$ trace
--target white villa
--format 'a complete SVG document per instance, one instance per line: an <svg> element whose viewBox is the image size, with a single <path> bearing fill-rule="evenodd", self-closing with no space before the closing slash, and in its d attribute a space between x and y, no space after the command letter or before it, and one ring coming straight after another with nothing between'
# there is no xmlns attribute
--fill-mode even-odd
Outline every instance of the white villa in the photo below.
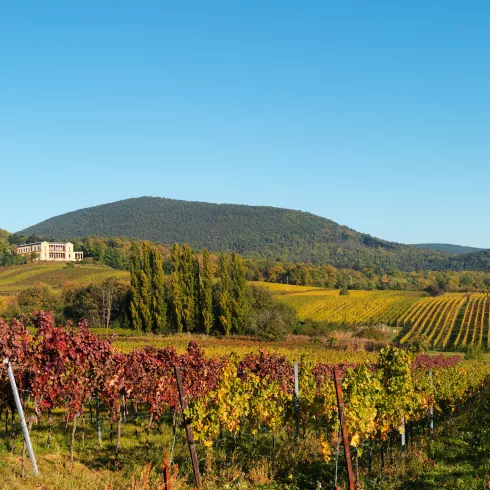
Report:
<svg viewBox="0 0 490 490"><path fill-rule="evenodd" d="M65 243L55 242L37 242L35 243L24 244L18 246L16 253L20 255L30 255L35 252L38 261L79 261L83 259L83 252L75 252L73 248L73 244L69 242Z"/></svg>

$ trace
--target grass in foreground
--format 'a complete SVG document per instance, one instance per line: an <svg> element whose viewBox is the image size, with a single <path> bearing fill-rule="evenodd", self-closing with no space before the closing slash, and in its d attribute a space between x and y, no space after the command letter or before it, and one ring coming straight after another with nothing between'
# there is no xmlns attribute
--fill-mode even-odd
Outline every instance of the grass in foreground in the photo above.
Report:
<svg viewBox="0 0 490 490"><path fill-rule="evenodd" d="M130 417L123 426L120 457L117 464L114 453L116 439L110 440L110 420L103 418L103 448L99 449L93 424L87 414L85 439L83 443L80 428L75 449L75 463L72 470L69 455L70 428L65 428L59 413L51 444L47 445L47 430L45 424L33 429L32 434L41 474L39 480L32 477L28 459L26 476L22 477L20 433L18 431L13 452L10 447L10 432L0 431L0 488L50 489L72 490L81 488L99 490L147 490L159 488L161 481L160 466L165 449L172 448L173 436L170 417L154 426L146 445L146 419L142 416L136 419ZM399 436L393 436L391 447L385 442L384 470L382 469L378 442L374 447L372 473L368 474L367 449L360 459L360 479L358 488L366 490L482 490L488 487L490 475L490 383L482 392L449 420L436 420L435 440L429 439L424 422L409 430L409 452L404 458L399 450ZM279 433L273 447L270 433L259 434L256 439L224 439L215 446L213 454L207 455L205 449L197 445L205 490L238 489L245 490L259 488L264 490L333 488L334 464L324 462L319 450L318 439L313 432L295 441L291 434ZM191 469L183 429L178 429L173 460L178 464L178 476L173 485L174 490L189 490L192 485ZM339 484L345 490L345 473L340 455ZM139 476L151 462L150 483ZM137 483L131 485L132 477Z"/></svg>

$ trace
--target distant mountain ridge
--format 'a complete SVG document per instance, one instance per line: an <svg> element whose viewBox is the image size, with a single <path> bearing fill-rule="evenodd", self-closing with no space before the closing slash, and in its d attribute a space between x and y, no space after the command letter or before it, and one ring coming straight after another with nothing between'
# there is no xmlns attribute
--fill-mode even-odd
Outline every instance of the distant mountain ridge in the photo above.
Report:
<svg viewBox="0 0 490 490"><path fill-rule="evenodd" d="M427 249L440 251L449 253L454 254L466 254L478 252L485 249L475 247L463 246L451 244L431 243L426 243L424 244L415 244L414 246L421 249Z"/></svg>
<svg viewBox="0 0 490 490"><path fill-rule="evenodd" d="M327 219L307 212L271 207L184 201L154 197L142 197L124 200L87 208L57 216L25 229L17 234L42 236L47 239L64 239L85 237L90 235L109 237L123 236L168 244L188 242L194 249L208 248L213 251L236 251L245 256L272 260L295 262L310 262L316 264L330 264L336 267L371 268L386 270L399 270L434 269L450 267L451 261L457 255L387 241L358 232Z"/></svg>

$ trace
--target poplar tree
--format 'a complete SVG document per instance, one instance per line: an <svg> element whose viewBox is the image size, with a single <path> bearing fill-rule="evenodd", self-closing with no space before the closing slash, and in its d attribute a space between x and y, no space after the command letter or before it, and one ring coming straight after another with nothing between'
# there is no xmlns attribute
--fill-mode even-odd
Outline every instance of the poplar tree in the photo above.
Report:
<svg viewBox="0 0 490 490"><path fill-rule="evenodd" d="M181 251L179 245L175 244L172 249L171 255L173 266L173 271L171 277L171 289L173 313L175 319L177 331L178 333L182 333L183 327L183 305L181 281Z"/></svg>
<svg viewBox="0 0 490 490"><path fill-rule="evenodd" d="M130 311L132 324L134 329L138 330L142 330L142 323L139 308L140 310L141 293L140 295L141 287L141 250L136 242L131 245L130 268L130 288L131 292Z"/></svg>
<svg viewBox="0 0 490 490"><path fill-rule="evenodd" d="M142 328L146 333L152 330L153 319L151 310L152 300L152 278L151 261L150 257L151 253L151 248L149 242L144 242L142 249L142 258L140 278L140 294L139 311L141 320Z"/></svg>
<svg viewBox="0 0 490 490"><path fill-rule="evenodd" d="M232 252L231 257L231 287L230 285L232 300L232 329L238 333L242 332L248 319L249 311L249 305L247 295L245 275L242 258L237 254Z"/></svg>
<svg viewBox="0 0 490 490"><path fill-rule="evenodd" d="M182 312L183 324L187 331L191 331L194 327L196 319L196 269L191 247L187 244L183 244L182 251L180 259L182 299Z"/></svg>
<svg viewBox="0 0 490 490"><path fill-rule="evenodd" d="M232 327L232 300L230 288L230 276L229 272L228 259L225 254L220 253L218 265L220 285L219 292L219 308L220 314L219 319L225 335L229 335Z"/></svg>
<svg viewBox="0 0 490 490"><path fill-rule="evenodd" d="M152 248L149 242L148 241L144 241L142 247L142 256L141 269L149 276L151 276L151 254Z"/></svg>
<svg viewBox="0 0 490 490"><path fill-rule="evenodd" d="M202 320L202 299L201 294L202 288L201 265L201 255L193 258L194 266L194 321L196 329L202 330L203 323Z"/></svg>
<svg viewBox="0 0 490 490"><path fill-rule="evenodd" d="M202 271L200 275L200 295L201 317L203 328L206 334L209 334L214 324L214 317L212 299L212 276L210 256L208 250L203 250L202 263Z"/></svg>
<svg viewBox="0 0 490 490"><path fill-rule="evenodd" d="M164 277L163 262L161 253L155 248L152 248L150 257L152 276L152 306L151 310L152 314L152 330L156 333L162 333L166 331L167 317L167 308L165 290Z"/></svg>

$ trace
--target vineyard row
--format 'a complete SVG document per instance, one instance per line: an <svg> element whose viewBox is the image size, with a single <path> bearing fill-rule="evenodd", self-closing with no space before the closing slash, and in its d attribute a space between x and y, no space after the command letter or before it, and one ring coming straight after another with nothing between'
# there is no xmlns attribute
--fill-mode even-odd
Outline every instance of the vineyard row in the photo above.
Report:
<svg viewBox="0 0 490 490"><path fill-rule="evenodd" d="M299 360L299 387L300 411L295 411L293 365L286 358L261 352L248 355L240 359L231 354L220 358L207 358L195 342L191 342L185 354L179 356L171 346L160 350L147 348L122 355L112 348L110 339L100 338L89 331L84 323L77 327L56 327L50 314L38 312L26 323L16 319L7 324L0 320L0 355L10 358L21 393L33 400L29 416L31 424L56 409L64 411L67 423L72 421L74 438L77 419L82 416L91 400L100 400L117 428L116 455L120 448L121 423L128 405L138 408L139 413L148 413L149 426L167 413L181 411L174 373L175 365L180 367L190 407L185 414L193 429L197 440L209 449L222 434L251 436L266 429L270 434L299 424L303 433L310 431L321 434L325 460L330 460L331 441L339 429L334 386L332 379L334 366L324 363L314 364L305 357ZM352 447L361 447L364 441L385 439L390 432L399 430L402 418L407 422L424 419L430 406L440 411L449 411L465 401L480 389L490 372L490 363L462 361L460 357L420 357L414 360L408 352L394 347L387 347L380 352L376 363L369 365L342 365L336 367L343 373L342 388L344 392L345 416ZM0 405L12 409L12 399L7 378L3 370L0 379ZM474 314L482 319L485 308L477 298ZM447 311L446 302L441 300L431 310ZM26 327L29 322L37 332L32 336Z"/></svg>
<svg viewBox="0 0 490 490"><path fill-rule="evenodd" d="M320 292L302 292L291 294L276 295L277 298L295 308L300 319L309 319L347 325L379 325L383 324L402 328L401 342L404 343L419 335L426 336L433 348L450 349L458 349L473 345L490 348L490 300L487 293L466 294L458 293L448 293L435 297L427 297L405 292L386 292L358 291L345 296L335 295L330 291Z"/></svg>

